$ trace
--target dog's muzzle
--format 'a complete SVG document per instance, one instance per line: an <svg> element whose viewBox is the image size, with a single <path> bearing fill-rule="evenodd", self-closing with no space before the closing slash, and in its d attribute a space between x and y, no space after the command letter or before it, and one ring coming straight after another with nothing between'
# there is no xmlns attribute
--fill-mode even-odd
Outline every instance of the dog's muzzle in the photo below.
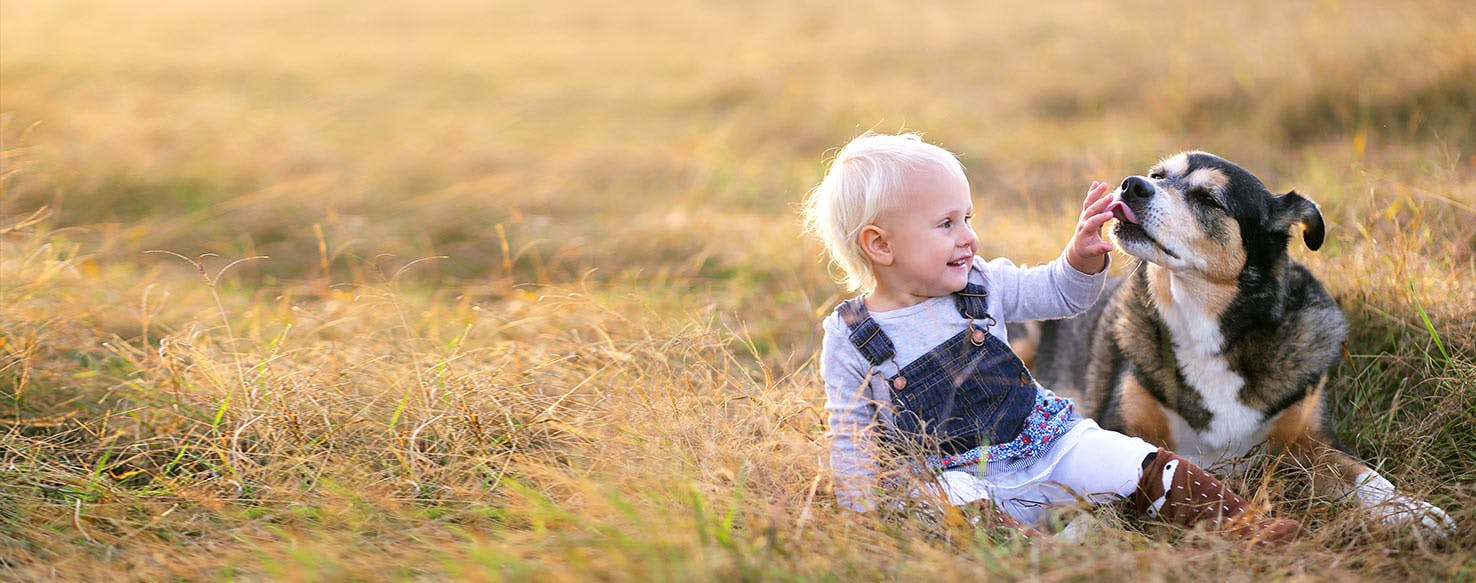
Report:
<svg viewBox="0 0 1476 583"><path fill-rule="evenodd" d="M1155 186L1143 178L1138 176L1132 176L1125 179L1120 186L1124 201L1139 200L1146 200L1152 197L1155 192Z"/></svg>

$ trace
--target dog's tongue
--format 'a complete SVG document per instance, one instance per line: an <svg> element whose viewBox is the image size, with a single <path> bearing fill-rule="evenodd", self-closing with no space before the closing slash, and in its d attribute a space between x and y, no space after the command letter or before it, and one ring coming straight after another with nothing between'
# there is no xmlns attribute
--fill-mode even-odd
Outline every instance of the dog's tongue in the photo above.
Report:
<svg viewBox="0 0 1476 583"><path fill-rule="evenodd" d="M1138 224L1138 219L1133 211L1123 202L1119 199L1114 201L1109 205L1109 209L1118 220L1132 224Z"/></svg>

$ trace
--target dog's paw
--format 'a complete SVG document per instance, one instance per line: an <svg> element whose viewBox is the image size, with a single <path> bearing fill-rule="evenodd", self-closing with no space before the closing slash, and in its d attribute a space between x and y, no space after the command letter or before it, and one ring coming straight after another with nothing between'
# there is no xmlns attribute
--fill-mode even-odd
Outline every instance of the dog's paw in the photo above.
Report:
<svg viewBox="0 0 1476 583"><path fill-rule="evenodd" d="M1446 537L1456 529L1455 521L1442 509L1428 502L1399 493L1389 481L1377 473L1371 471L1360 476L1353 491L1361 505L1376 518L1380 519L1386 525L1400 527L1409 524L1415 524L1440 537Z"/></svg>
<svg viewBox="0 0 1476 583"><path fill-rule="evenodd" d="M1407 524L1417 524L1428 531L1441 537L1446 537L1455 530L1455 521L1442 509L1426 501L1399 494L1395 494L1383 503L1368 510L1389 526L1403 526Z"/></svg>

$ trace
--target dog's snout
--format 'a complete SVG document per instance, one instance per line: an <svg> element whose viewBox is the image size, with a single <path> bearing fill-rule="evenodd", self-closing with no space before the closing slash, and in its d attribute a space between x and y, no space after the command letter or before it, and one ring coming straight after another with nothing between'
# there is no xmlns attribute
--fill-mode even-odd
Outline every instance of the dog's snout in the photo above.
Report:
<svg viewBox="0 0 1476 583"><path fill-rule="evenodd" d="M1123 198L1148 198L1152 196L1154 192L1154 186L1146 180L1138 176L1127 177L1120 186L1123 193Z"/></svg>

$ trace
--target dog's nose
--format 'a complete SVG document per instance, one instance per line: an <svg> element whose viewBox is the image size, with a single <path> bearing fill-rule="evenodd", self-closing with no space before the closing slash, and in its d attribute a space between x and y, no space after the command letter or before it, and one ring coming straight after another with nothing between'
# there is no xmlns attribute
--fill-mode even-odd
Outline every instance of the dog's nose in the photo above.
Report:
<svg viewBox="0 0 1476 583"><path fill-rule="evenodd" d="M1135 176L1126 178L1121 185L1122 194L1123 198L1148 198L1152 196L1155 190L1153 185L1141 177Z"/></svg>

